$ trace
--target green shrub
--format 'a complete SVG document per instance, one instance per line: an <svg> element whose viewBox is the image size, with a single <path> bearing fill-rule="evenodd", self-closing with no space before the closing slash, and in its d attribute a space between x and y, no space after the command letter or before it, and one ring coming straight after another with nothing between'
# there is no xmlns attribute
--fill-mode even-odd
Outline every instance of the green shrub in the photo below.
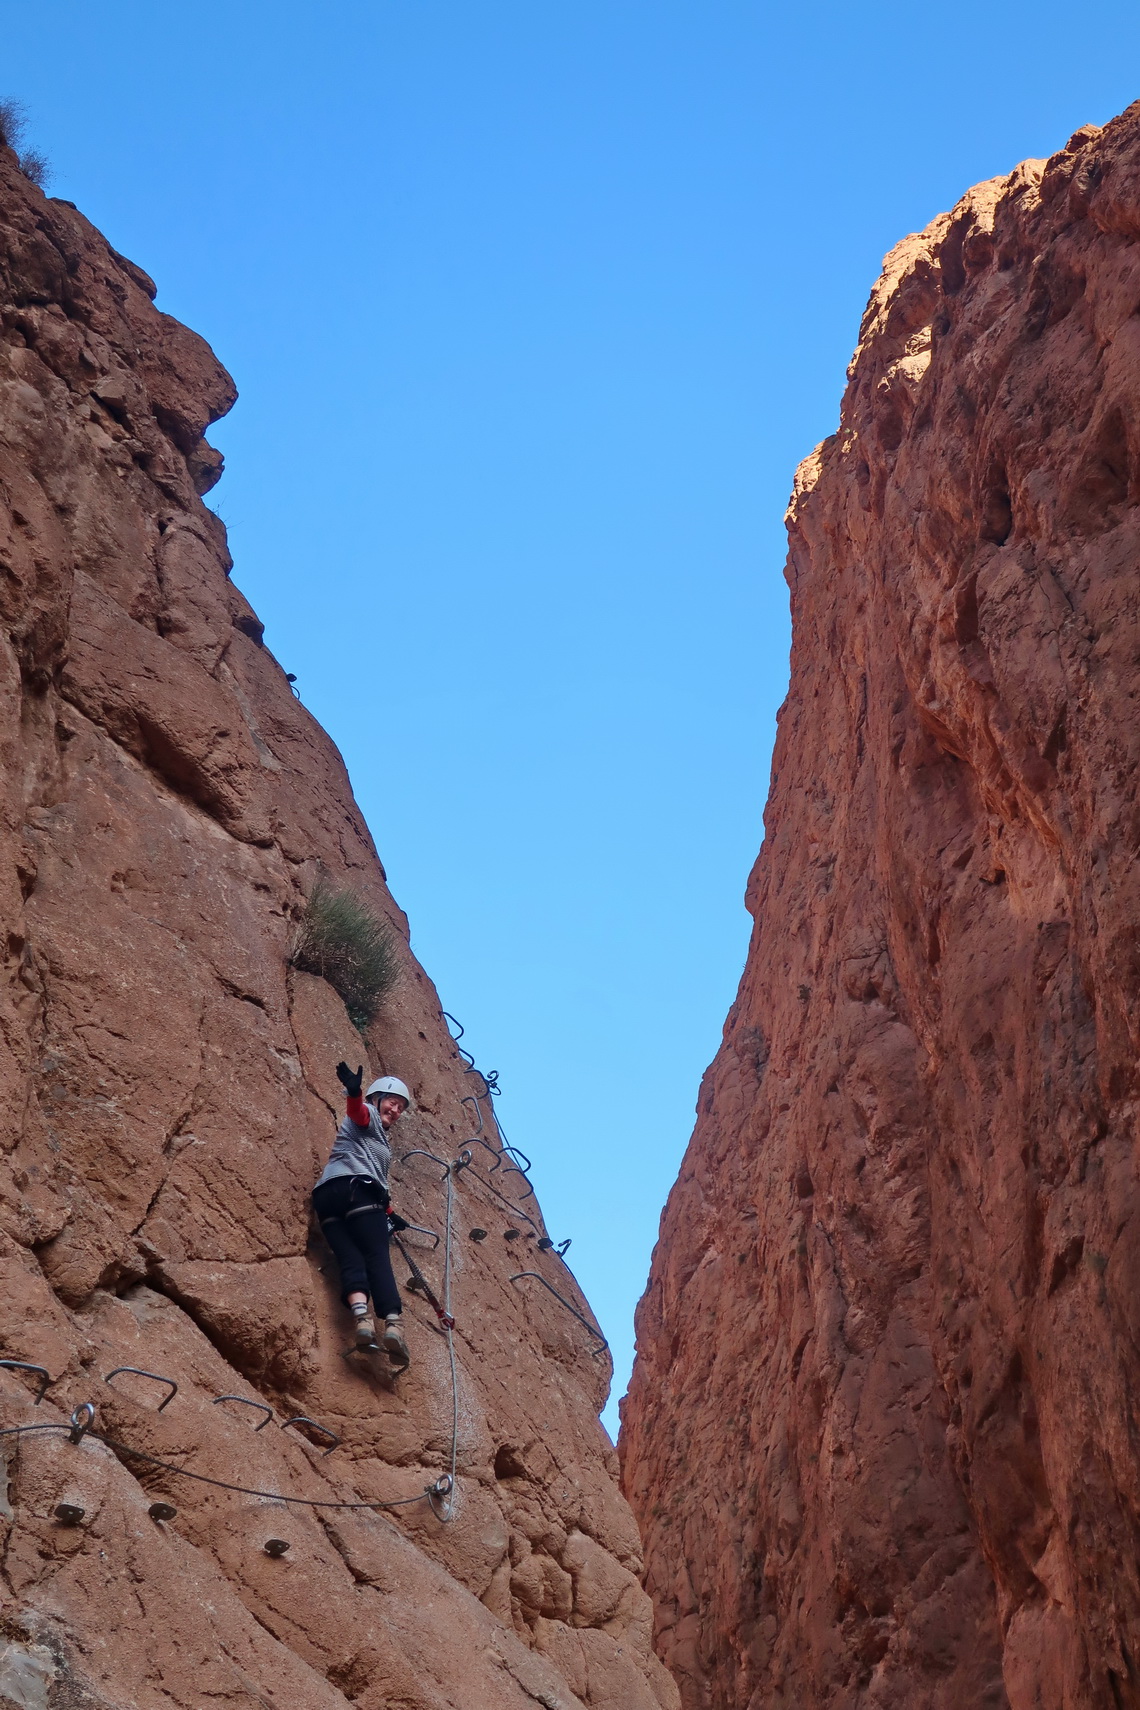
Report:
<svg viewBox="0 0 1140 1710"><path fill-rule="evenodd" d="M356 1028L363 1033L373 1020L383 1000L396 984L400 966L389 926L352 890L336 886L321 876L312 889L294 938L290 961L294 967L326 979L340 995Z"/></svg>

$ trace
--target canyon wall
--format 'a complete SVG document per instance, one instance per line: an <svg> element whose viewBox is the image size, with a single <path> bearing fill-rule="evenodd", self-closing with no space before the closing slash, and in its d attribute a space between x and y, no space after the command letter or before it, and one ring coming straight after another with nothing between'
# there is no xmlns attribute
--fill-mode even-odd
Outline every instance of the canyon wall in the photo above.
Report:
<svg viewBox="0 0 1140 1710"><path fill-rule="evenodd" d="M53 1427L0 1438L0 1707L5 1710L199 1710L203 1704L300 1710L672 1710L677 1690L654 1654L635 1525L616 1484L616 1459L596 1417L610 1381L608 1354L550 1289L590 1316L520 1174L481 1145L454 1171L482 1113L431 984L417 965L338 755L262 642L262 626L232 583L223 527L201 500L221 470L203 430L233 404L234 388L205 343L153 306L154 285L68 204L45 198L0 148L0 831L4 926L0 1013L0 1356L41 1366L51 1383L38 1405L35 1373L0 1367L0 1428ZM330 1255L310 1226L308 1196L344 1106L334 1067L340 1057L405 1077L417 1098L397 1132L394 1203L412 1221L445 1235L450 1179L452 1348L427 1300L407 1294L411 1369L396 1380L351 1356ZM297 924L318 873L353 888L389 921L402 968L399 983L364 1043L331 985L288 964ZM409 1235L429 1283L442 1290L447 1242ZM95 1428L74 1443L60 1426L90 1402Z"/></svg>
<svg viewBox="0 0 1140 1710"><path fill-rule="evenodd" d="M754 933L740 990L700 1096L697 1127L667 1209L638 1323L638 1359L621 1435L624 1483L642 1527L660 1654L677 1674L686 1710L999 1707L1078 1710L1140 1704L1140 1199L1136 1137L1140 1017L1140 105L1101 130L1087 126L1059 154L984 185L890 254L867 308L837 431L799 469L790 512L791 687L780 717L763 847L749 887Z"/></svg>

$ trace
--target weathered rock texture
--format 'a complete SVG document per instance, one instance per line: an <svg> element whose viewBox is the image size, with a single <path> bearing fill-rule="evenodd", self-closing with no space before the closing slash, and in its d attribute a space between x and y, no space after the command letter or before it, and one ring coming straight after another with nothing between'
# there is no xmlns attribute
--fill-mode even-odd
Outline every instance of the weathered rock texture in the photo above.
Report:
<svg viewBox="0 0 1140 1710"><path fill-rule="evenodd" d="M597 1414L610 1375L581 1326L537 1283L508 1284L513 1271L536 1269L583 1306L558 1255L536 1248L541 1229L510 1209L522 1184L489 1158L456 1178L452 1283L458 1371L458 1488L453 1522L443 1525L421 1494L449 1466L453 1401L446 1344L425 1301L408 1296L413 1368L395 1384L341 1359L348 1334L324 1246L310 1231L308 1194L343 1106L333 1067L341 1055L404 1075L419 1094L401 1140L452 1161L473 1125L470 1090L431 985L417 966L335 748L295 699L246 602L229 582L224 529L199 499L221 468L202 431L233 402L233 386L203 342L152 306L153 286L68 205L46 200L0 149L0 722L5 956L0 994L0 1355L43 1364L55 1382L38 1408L29 1376L0 1370L0 1426L53 1421L90 1400L107 1435L212 1479L332 1501L420 1498L388 1514L291 1507L212 1488L54 1431L1 1439L8 1495L0 1500L0 1706L60 1710L197 1710L203 1705L422 1710L651 1710L676 1704L676 1689L653 1654L637 1536ZM319 869L363 892L393 922L403 980L364 1049L332 987L287 965L297 915ZM443 1173L423 1156L396 1169L396 1203L416 1223L443 1226ZM109 1372L122 1365L170 1375L180 1388L161 1413L162 1385ZM304 1413L344 1439L326 1459L317 1433L283 1423ZM61 1501L86 1510L75 1529L52 1518ZM439 1288L442 1260L421 1243L420 1262ZM179 1510L167 1525L147 1515L156 1496ZM291 1547L275 1560L262 1547L275 1534ZM230 1400L267 1401L274 1419Z"/></svg>
<svg viewBox="0 0 1140 1710"><path fill-rule="evenodd" d="M749 891L756 926L742 985L700 1099L697 1129L667 1209L639 1324L639 1357L621 1439L626 1487L643 1529L661 1655L678 1674L686 1707L1096 1708L1140 1703L1140 1211L1136 1132L1140 1027L1140 106L1099 131L1080 131L1060 154L972 190L954 210L893 250L868 306L837 433L800 468L789 520L793 639L791 690L781 715L763 849Z"/></svg>

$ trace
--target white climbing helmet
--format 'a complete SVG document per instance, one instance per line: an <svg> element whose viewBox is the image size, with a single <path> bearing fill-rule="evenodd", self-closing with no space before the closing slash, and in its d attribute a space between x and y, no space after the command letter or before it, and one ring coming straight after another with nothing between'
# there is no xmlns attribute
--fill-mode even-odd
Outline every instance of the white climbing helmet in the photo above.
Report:
<svg viewBox="0 0 1140 1710"><path fill-rule="evenodd" d="M393 1076L383 1076L373 1081L365 1093L365 1098L370 1098L374 1095L390 1095L402 1097L410 1107L412 1101L410 1091L403 1081Z"/></svg>

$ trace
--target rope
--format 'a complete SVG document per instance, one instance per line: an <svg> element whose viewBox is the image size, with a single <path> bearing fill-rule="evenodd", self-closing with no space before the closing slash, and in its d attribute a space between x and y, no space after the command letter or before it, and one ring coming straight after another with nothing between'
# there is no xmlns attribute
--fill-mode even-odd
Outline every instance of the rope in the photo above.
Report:
<svg viewBox="0 0 1140 1710"><path fill-rule="evenodd" d="M454 1486L454 1450L451 1474L443 1476L420 1494L404 1499L347 1502L304 1498L245 1487L194 1472L117 1441L88 1426L82 1433L98 1440L114 1452L128 1455L164 1470L195 1481L240 1494L293 1505L336 1510L355 1509L388 1509L412 1504L425 1499L435 1508L435 1499L449 1496ZM0 1437L49 1430L72 1432L76 1425L52 1423L11 1427L0 1430Z"/></svg>

